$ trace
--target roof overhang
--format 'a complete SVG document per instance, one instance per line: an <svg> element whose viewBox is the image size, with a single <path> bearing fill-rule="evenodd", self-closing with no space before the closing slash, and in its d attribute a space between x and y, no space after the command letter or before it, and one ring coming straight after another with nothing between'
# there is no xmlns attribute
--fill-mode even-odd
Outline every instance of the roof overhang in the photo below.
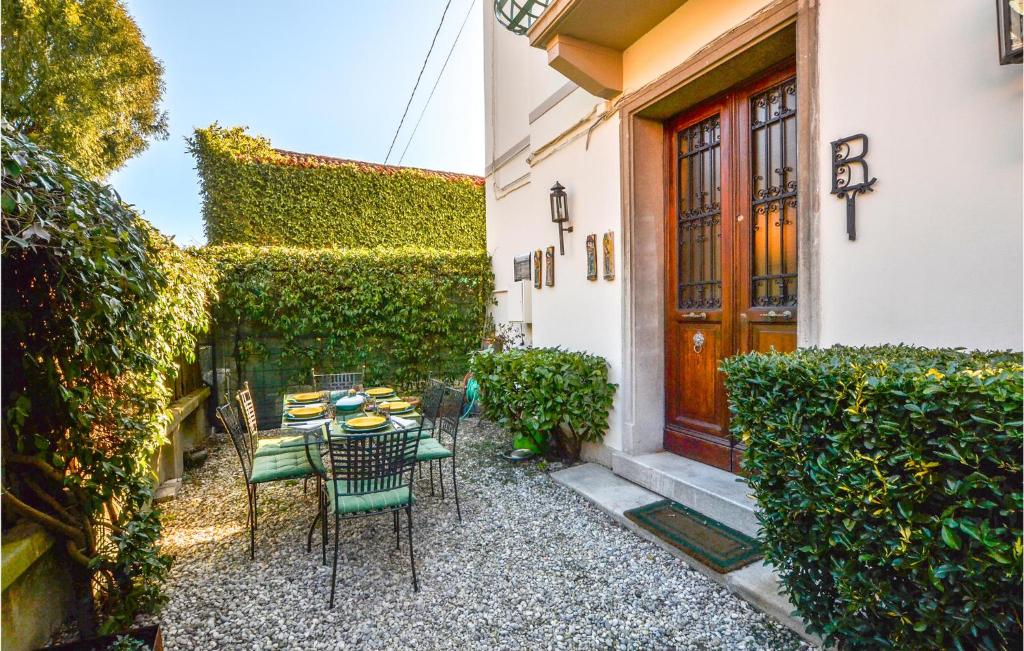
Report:
<svg viewBox="0 0 1024 651"><path fill-rule="evenodd" d="M575 83L597 96L610 98L622 92L622 52L686 2L686 0L553 0L527 32L530 45L547 51L549 64Z"/></svg>

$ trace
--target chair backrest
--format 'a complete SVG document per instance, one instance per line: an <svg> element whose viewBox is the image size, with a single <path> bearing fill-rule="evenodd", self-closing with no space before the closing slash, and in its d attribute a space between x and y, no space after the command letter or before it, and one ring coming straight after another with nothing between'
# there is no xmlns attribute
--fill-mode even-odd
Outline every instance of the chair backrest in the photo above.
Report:
<svg viewBox="0 0 1024 651"><path fill-rule="evenodd" d="M441 442L441 433L450 438L453 449L457 438L459 425L462 415L465 399L465 389L447 387L440 405L435 423L435 437Z"/></svg>
<svg viewBox="0 0 1024 651"><path fill-rule="evenodd" d="M356 495L386 491L404 487L411 488L421 427L373 434L361 434L333 436L328 439L328 445L332 479L335 483L336 492Z"/></svg>
<svg viewBox="0 0 1024 651"><path fill-rule="evenodd" d="M445 384L435 379L429 379L423 393L421 404L421 413L424 419L433 426L437 418L447 388Z"/></svg>
<svg viewBox="0 0 1024 651"><path fill-rule="evenodd" d="M251 475L252 463L252 452L248 438L242 430L237 407L230 403L217 407L217 415L228 434L237 452L242 469L244 479L247 481Z"/></svg>
<svg viewBox="0 0 1024 651"><path fill-rule="evenodd" d="M321 391L345 391L353 388L363 383L363 372L346 372L342 373L314 374L313 379L316 390Z"/></svg>
<svg viewBox="0 0 1024 651"><path fill-rule="evenodd" d="M256 437L258 430L258 422L256 409L248 382L243 383L243 388L237 392L236 397L242 412L242 416L245 426L251 437Z"/></svg>

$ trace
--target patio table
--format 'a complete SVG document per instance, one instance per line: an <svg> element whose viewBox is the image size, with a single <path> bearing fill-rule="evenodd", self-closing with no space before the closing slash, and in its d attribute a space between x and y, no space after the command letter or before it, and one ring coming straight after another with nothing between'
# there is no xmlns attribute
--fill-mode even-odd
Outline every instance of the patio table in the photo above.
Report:
<svg viewBox="0 0 1024 651"><path fill-rule="evenodd" d="M329 427L329 437L359 436L360 432L349 432L343 429L341 423L346 420L354 417L372 415L362 411L355 411L344 413L337 413L336 417L330 420ZM292 421L285 418L284 409L288 404L290 394L286 394L283 398L282 417L281 429L288 429L300 433L310 432L314 442L320 443L320 428L309 429L297 427L301 422ZM303 448L306 444L306 436L289 441L282 441L280 448ZM410 413L393 415L393 417L414 421L417 427L422 421L422 416L417 410ZM387 428L366 433L378 434L400 430L390 421ZM316 421L326 419L312 419Z"/></svg>

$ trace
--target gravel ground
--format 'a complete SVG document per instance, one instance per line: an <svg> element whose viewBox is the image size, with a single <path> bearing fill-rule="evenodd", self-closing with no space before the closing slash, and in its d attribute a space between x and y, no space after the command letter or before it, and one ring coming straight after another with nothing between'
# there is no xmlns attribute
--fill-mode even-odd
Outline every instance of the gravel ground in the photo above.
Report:
<svg viewBox="0 0 1024 651"><path fill-rule="evenodd" d="M536 464L515 467L498 457L508 438L490 423L468 420L460 435L460 492L464 522L458 525L452 496L431 498L426 480L415 487L418 499L413 516L420 593L413 593L404 528L402 550L396 552L390 515L343 522L336 608L327 610L331 566L321 566L318 546L305 553L305 534L315 512L315 498L303 495L301 481L260 487L260 518L255 561L249 561L245 497L234 449L221 441L201 468L189 474L177 499L165 507L164 549L175 558L167 590L171 599L161 615L166 649L399 649L564 649L809 649L798 637L660 548L635 536L571 491L555 484Z"/></svg>

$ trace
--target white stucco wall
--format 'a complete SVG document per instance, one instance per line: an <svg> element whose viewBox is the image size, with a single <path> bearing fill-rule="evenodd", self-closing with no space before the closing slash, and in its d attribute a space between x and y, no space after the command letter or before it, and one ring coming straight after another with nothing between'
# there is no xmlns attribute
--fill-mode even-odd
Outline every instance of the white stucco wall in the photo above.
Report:
<svg viewBox="0 0 1024 651"><path fill-rule="evenodd" d="M597 235L599 256L602 235L611 229L616 241L616 270L621 270L621 255L618 117L599 122L598 118L607 108L606 102L578 88L529 124L529 114L564 86L567 80L548 66L544 51L529 47L526 37L517 37L498 26L491 40L491 24L485 23L486 69L492 77L485 80L487 86L494 85L496 103L488 108L488 129L496 146L487 154L489 162L528 135L531 143L525 152L493 170L487 179L487 243L494 262L496 297L495 320L503 320L508 314L508 301L518 290L513 279L513 257L556 246L555 285L530 290L533 346L560 346L599 355L608 360L610 382L621 381L621 274L612 281L603 280L603 267L599 266L599 280L586 280L586 235ZM566 187L573 233L565 233L565 255L558 255L558 228L550 220L549 193L556 180ZM605 442L611 448L620 448L621 428L619 413L613 409ZM487 2L484 21L493 21L492 7ZM526 172L528 179L508 187Z"/></svg>
<svg viewBox="0 0 1024 651"><path fill-rule="evenodd" d="M1022 345L1022 137L1021 66L1001 66L997 63L994 6L958 0L820 0L818 47L819 205L819 345L906 342L922 345L1020 349ZM512 258L558 243L558 228L549 220L548 193L556 179L568 189L573 233L565 236L566 255L556 255L556 286L530 290L532 344L589 351L609 360L611 381L622 380L623 300L619 119L613 105L578 88L531 123L528 115L563 87L566 80L547 65L545 53L497 25L490 2L485 4L485 77L487 124L487 242L494 261L498 322L508 318L508 297L516 294ZM628 93L654 80L768 4L768 0L690 0L624 52L624 85ZM869 164L878 181L874 193L858 198L858 240L846 240L844 201L830 195L830 140L862 131L870 137ZM616 235L616 280L586 281L585 236L610 230ZM606 446L621 450L623 417L617 408L611 416ZM528 137L529 145L497 167L491 163Z"/></svg>
<svg viewBox="0 0 1024 651"><path fill-rule="evenodd" d="M820 175L821 345L905 342L922 345L1020 349L1022 334L1022 66L997 64L995 3L957 0L862 0L821 0L819 25ZM870 137L869 169L878 179L874 192L857 198L857 241L849 242L845 232L845 201L830 195L830 140L862 132Z"/></svg>

